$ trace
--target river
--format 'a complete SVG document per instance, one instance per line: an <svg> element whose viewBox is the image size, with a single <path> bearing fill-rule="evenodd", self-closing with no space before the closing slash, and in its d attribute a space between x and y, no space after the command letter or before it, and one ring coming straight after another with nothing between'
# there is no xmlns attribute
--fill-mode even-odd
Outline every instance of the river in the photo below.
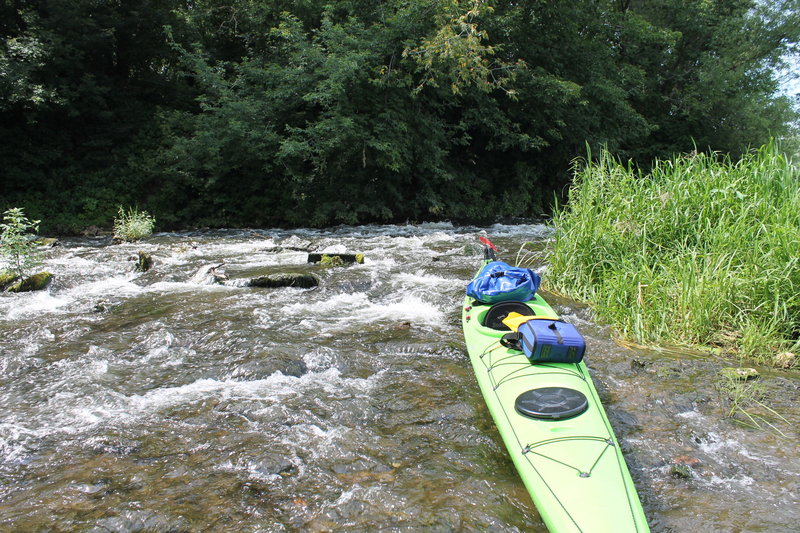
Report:
<svg viewBox="0 0 800 533"><path fill-rule="evenodd" d="M471 370L460 331L459 312L464 287L481 260L475 235L485 230L511 262L522 242L534 241L540 248L552 233L543 225L500 225L484 228L431 225L343 227L325 230L233 230L158 234L137 244L109 245L104 238L69 238L46 253L45 268L56 275L53 285L39 293L0 296L0 531L180 532L385 531L546 531L493 426ZM680 532L797 531L800 520L800 372L762 370L760 399L783 418L757 405L749 411L762 426L754 429L727 417L730 405L720 387L719 369L737 362L704 358L687 351L634 349L617 345L609 328L596 323L585 305L544 293L560 314L577 325L588 340L586 360L619 439L653 531ZM314 272L322 279L318 289L268 289L199 284L190 280L203 265L225 262L221 268L232 281L277 272ZM329 268L306 264L306 249L365 253L365 264ZM140 249L153 255L156 265L148 273L134 273L131 259Z"/></svg>

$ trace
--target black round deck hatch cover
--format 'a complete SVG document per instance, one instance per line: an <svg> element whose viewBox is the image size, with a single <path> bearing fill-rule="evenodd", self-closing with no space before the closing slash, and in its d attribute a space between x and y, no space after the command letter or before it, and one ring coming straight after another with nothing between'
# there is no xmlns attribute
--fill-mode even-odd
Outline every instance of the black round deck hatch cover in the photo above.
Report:
<svg viewBox="0 0 800 533"><path fill-rule="evenodd" d="M515 402L515 409L522 415L533 418L558 420L574 417L584 412L589 405L586 396L578 390L560 387L545 387L526 391L519 395Z"/></svg>
<svg viewBox="0 0 800 533"><path fill-rule="evenodd" d="M510 331L510 328L501 321L506 318L509 313L514 312L518 313L524 316L530 316L534 315L533 311L524 303L520 301L506 301L496 303L490 307L485 316L482 324L486 327L497 330Z"/></svg>

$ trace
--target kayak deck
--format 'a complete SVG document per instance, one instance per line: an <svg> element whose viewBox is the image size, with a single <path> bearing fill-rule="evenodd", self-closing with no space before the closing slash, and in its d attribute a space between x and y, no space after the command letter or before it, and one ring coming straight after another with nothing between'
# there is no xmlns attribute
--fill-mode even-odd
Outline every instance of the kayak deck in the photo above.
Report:
<svg viewBox="0 0 800 533"><path fill-rule="evenodd" d="M485 401L511 457L543 520L551 532L645 532L649 530L640 502L620 449L585 364L553 363L532 364L522 352L507 348L500 343L501 337L507 332L486 327L481 323L490 306L466 297L462 310L462 325L471 362ZM522 415L515 407L518 397L526 392L547 387L561 387L582 393L589 406L579 414L565 419L541 419ZM557 317L556 312L537 294L532 301L525 302L535 315Z"/></svg>

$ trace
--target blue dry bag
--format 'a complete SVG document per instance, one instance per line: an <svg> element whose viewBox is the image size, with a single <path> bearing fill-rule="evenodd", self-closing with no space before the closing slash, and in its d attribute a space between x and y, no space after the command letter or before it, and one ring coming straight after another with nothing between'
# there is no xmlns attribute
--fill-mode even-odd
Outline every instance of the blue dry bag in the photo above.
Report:
<svg viewBox="0 0 800 533"><path fill-rule="evenodd" d="M476 277L468 285L466 291L468 296L485 303L494 303L502 301L525 301L532 300L542 280L533 270L515 267L500 261L492 261L484 266Z"/></svg>

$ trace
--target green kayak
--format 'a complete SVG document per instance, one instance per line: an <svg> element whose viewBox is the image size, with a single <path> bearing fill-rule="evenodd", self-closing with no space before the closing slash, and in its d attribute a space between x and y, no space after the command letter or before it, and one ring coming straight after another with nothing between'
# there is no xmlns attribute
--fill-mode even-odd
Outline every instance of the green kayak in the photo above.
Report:
<svg viewBox="0 0 800 533"><path fill-rule="evenodd" d="M551 532L602 532L617 533L650 531L646 519L625 461L584 362L532 364L523 352L501 343L501 339L509 330L494 329L505 314L501 306L482 304L467 295L462 308L462 325L470 359L485 401L516 468L544 522ZM554 310L537 294L531 301L505 304L505 309L525 305L536 316L556 317ZM538 395L545 405L538 407L530 403Z"/></svg>

